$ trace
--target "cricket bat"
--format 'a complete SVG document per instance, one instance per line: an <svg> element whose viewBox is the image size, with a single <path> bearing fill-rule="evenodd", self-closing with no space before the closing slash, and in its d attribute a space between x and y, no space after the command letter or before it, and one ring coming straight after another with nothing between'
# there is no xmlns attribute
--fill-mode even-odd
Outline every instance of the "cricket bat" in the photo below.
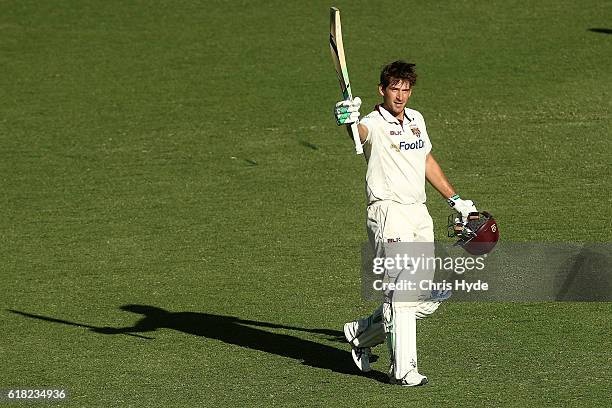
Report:
<svg viewBox="0 0 612 408"><path fill-rule="evenodd" d="M339 82L342 94L344 100L353 100L345 56L341 28L340 13L339 9L335 7L331 7L330 12L330 46L332 57ZM350 125L350 132L354 141L356 154L362 154L363 150L359 135L357 124L354 123Z"/></svg>

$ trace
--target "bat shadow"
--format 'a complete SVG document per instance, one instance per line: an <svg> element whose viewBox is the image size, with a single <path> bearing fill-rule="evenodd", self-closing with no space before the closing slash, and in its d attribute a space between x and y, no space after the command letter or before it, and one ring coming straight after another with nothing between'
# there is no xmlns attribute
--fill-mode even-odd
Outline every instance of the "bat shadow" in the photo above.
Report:
<svg viewBox="0 0 612 408"><path fill-rule="evenodd" d="M258 321L241 319L237 317L195 312L171 312L155 306L130 304L121 306L121 310L143 315L132 326L122 327L99 327L13 310L8 310L12 313L31 318L86 328L93 332L108 335L127 335L149 340L155 339L145 335L162 328L172 329L188 334L217 340L244 348L261 351L297 360L306 365L316 368L327 369L341 374L365 376L381 382L388 382L386 374L374 370L368 373L362 373L354 366L350 352L325 344L282 333L275 333L269 329L282 329L310 333L322 336L324 341L335 343L345 342L343 333L339 330L303 328ZM205 347L202 353L206 353Z"/></svg>
<svg viewBox="0 0 612 408"><path fill-rule="evenodd" d="M612 34L612 29L606 28L589 28L588 31L599 33L608 34Z"/></svg>

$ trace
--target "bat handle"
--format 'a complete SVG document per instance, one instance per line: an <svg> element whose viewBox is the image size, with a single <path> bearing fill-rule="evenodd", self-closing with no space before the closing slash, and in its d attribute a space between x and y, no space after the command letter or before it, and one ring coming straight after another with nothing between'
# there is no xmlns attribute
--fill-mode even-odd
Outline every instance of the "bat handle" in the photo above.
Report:
<svg viewBox="0 0 612 408"><path fill-rule="evenodd" d="M363 149L359 134L358 127L356 123L354 123L350 125L350 129L355 145L355 150L357 155L363 154Z"/></svg>

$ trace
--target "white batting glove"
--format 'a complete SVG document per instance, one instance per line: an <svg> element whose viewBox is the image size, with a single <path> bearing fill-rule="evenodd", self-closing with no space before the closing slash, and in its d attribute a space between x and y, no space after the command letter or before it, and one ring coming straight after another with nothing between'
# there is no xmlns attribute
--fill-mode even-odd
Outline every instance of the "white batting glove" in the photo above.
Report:
<svg viewBox="0 0 612 408"><path fill-rule="evenodd" d="M338 126L342 125L346 125L355 123L359 123L359 115L360 117L359 109L362 103L360 97L355 97L354 99L341 101L336 104L334 112L336 120Z"/></svg>
<svg viewBox="0 0 612 408"><path fill-rule="evenodd" d="M454 209L461 214L464 222L467 222L469 214L473 212L478 212L474 204L471 200L464 200L459 197L460 196L456 194L447 200L448 204Z"/></svg>

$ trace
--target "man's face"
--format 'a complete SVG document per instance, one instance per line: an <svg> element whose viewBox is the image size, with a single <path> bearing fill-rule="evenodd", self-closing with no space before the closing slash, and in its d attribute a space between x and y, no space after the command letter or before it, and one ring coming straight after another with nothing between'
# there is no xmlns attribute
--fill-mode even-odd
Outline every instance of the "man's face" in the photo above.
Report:
<svg viewBox="0 0 612 408"><path fill-rule="evenodd" d="M392 84L383 89L379 84L379 92L383 99L383 104L384 108L398 118L403 118L403 112L411 94L410 82L402 81Z"/></svg>

